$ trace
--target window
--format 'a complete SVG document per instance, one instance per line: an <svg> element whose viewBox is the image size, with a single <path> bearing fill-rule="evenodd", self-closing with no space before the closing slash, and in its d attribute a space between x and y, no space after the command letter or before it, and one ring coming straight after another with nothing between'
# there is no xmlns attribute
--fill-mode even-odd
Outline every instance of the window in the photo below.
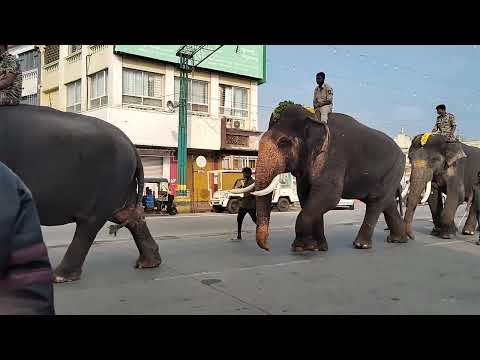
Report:
<svg viewBox="0 0 480 360"><path fill-rule="evenodd" d="M20 69L23 73L30 70L37 69L38 65L38 54L36 50L32 50L19 54L18 56L18 60L20 65Z"/></svg>
<svg viewBox="0 0 480 360"><path fill-rule="evenodd" d="M223 85L220 85L220 114L228 116L243 118L248 118L248 89Z"/></svg>
<svg viewBox="0 0 480 360"><path fill-rule="evenodd" d="M108 103L108 71L105 69L89 76L89 108L92 109L107 105Z"/></svg>
<svg viewBox="0 0 480 360"><path fill-rule="evenodd" d="M20 103L24 104L33 105L38 105L37 100L37 94L30 94L32 95L23 96L20 102Z"/></svg>
<svg viewBox="0 0 480 360"><path fill-rule="evenodd" d="M204 112L208 113L209 109L208 104L208 82L198 80L188 79L188 92L187 107L189 111L200 112ZM178 104L180 97L180 77L175 77L174 91L175 93L175 102Z"/></svg>
<svg viewBox="0 0 480 360"><path fill-rule="evenodd" d="M44 54L45 66L46 66L59 60L59 45L46 45Z"/></svg>
<svg viewBox="0 0 480 360"><path fill-rule="evenodd" d="M134 104L147 106L162 107L163 105L163 75L124 68L123 71L123 104Z"/></svg>
<svg viewBox="0 0 480 360"><path fill-rule="evenodd" d="M69 45L68 51L68 55L70 55L80 52L82 48L82 45Z"/></svg>
<svg viewBox="0 0 480 360"><path fill-rule="evenodd" d="M80 80L73 82L66 85L67 87L67 108L66 110L70 112L80 112L81 110L81 80Z"/></svg>
<svg viewBox="0 0 480 360"><path fill-rule="evenodd" d="M224 170L241 170L245 167L250 167L253 171L256 167L257 156L227 156L222 159L222 166Z"/></svg>

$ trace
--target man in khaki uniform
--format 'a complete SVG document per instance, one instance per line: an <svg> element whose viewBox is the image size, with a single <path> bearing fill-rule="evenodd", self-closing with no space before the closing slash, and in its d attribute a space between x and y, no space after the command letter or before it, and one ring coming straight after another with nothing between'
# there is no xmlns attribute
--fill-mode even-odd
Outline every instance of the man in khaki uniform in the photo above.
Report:
<svg viewBox="0 0 480 360"><path fill-rule="evenodd" d="M446 111L446 106L443 104L441 104L436 107L437 113L437 118L436 123L432 131L433 134L440 134L445 136L448 142L455 142L458 140L455 133L456 127L456 121L454 115Z"/></svg>
<svg viewBox="0 0 480 360"><path fill-rule="evenodd" d="M316 76L316 81L318 85L315 89L314 94L313 102L313 106L315 110L316 118L323 123L327 123L328 119L328 114L332 112L333 106L333 91L332 87L325 83L325 73L319 72Z"/></svg>

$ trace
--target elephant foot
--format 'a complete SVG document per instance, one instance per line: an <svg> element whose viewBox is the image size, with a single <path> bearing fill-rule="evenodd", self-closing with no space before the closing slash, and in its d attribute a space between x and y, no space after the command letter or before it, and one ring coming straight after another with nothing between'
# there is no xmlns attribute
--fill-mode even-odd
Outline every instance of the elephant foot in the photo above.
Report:
<svg viewBox="0 0 480 360"><path fill-rule="evenodd" d="M462 232L463 235L474 235L474 231L464 229Z"/></svg>
<svg viewBox="0 0 480 360"><path fill-rule="evenodd" d="M328 250L328 246L325 242L309 241L300 240L296 240L292 243L291 247L291 251L296 253L300 253L306 251L324 251Z"/></svg>
<svg viewBox="0 0 480 360"><path fill-rule="evenodd" d="M56 283L62 283L73 282L79 280L81 277L82 270L76 271L70 271L70 272L63 270L57 268L54 272L53 275L53 282Z"/></svg>
<svg viewBox="0 0 480 360"><path fill-rule="evenodd" d="M152 258L144 257L145 256L140 256L137 260L135 266L135 268L139 269L154 268L158 267L161 263L162 261L160 257L156 258L157 257Z"/></svg>
<svg viewBox="0 0 480 360"><path fill-rule="evenodd" d="M370 249L372 246L371 241L365 240L356 240L353 242L353 246L357 249Z"/></svg>
<svg viewBox="0 0 480 360"><path fill-rule="evenodd" d="M406 236L403 237L399 236L395 236L391 234L387 237L386 241L389 243L407 243L408 241L408 237Z"/></svg>
<svg viewBox="0 0 480 360"><path fill-rule="evenodd" d="M445 239L451 239L452 237L452 235L448 233L442 233L441 235L440 233L440 238Z"/></svg>
<svg viewBox="0 0 480 360"><path fill-rule="evenodd" d="M325 241L318 241L317 243L318 247L318 251L328 251L328 243Z"/></svg>
<svg viewBox="0 0 480 360"><path fill-rule="evenodd" d="M441 229L440 229L436 227L434 227L431 232L430 235L434 236L438 236L441 232Z"/></svg>

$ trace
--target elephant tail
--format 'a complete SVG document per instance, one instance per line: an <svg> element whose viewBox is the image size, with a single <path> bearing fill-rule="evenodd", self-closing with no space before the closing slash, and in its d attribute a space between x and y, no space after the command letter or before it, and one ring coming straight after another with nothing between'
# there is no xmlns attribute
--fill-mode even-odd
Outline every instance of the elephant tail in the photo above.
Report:
<svg viewBox="0 0 480 360"><path fill-rule="evenodd" d="M144 171L142 162L139 154L137 150L135 149L137 161L136 169L135 173L135 177L137 184L137 192L136 207L141 206L142 202L143 193L144 187Z"/></svg>
<svg viewBox="0 0 480 360"><path fill-rule="evenodd" d="M400 215L403 219L403 209L402 192L402 188L403 187L399 186L396 191L396 197L398 198L398 202L399 206Z"/></svg>

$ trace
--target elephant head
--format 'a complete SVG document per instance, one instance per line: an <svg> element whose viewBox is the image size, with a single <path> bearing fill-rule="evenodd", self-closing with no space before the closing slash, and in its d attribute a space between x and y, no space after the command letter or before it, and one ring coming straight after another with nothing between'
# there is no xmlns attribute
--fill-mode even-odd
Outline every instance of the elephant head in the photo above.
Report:
<svg viewBox="0 0 480 360"><path fill-rule="evenodd" d="M298 177L303 176L307 171L319 173L325 164L330 142L330 133L327 125L318 123L314 114L299 105L289 105L276 117L272 114L268 129L260 139L256 173L255 190L252 194L256 195L257 218L256 241L261 249L270 250L267 243L272 199L272 192L276 186L281 173L289 172Z"/></svg>
<svg viewBox="0 0 480 360"><path fill-rule="evenodd" d="M410 147L408 156L411 164L411 171L410 182L408 192L407 208L404 219L405 227L407 235L413 239L412 224L414 213L418 204L426 202L430 196L432 181L434 179L439 179L455 175L456 171L455 166L458 160L467 157L458 144L447 143L445 139L442 135L430 135L428 133L423 135L418 135L414 138ZM406 189L402 195L406 195L408 189ZM425 192L422 198L421 197L425 188Z"/></svg>

